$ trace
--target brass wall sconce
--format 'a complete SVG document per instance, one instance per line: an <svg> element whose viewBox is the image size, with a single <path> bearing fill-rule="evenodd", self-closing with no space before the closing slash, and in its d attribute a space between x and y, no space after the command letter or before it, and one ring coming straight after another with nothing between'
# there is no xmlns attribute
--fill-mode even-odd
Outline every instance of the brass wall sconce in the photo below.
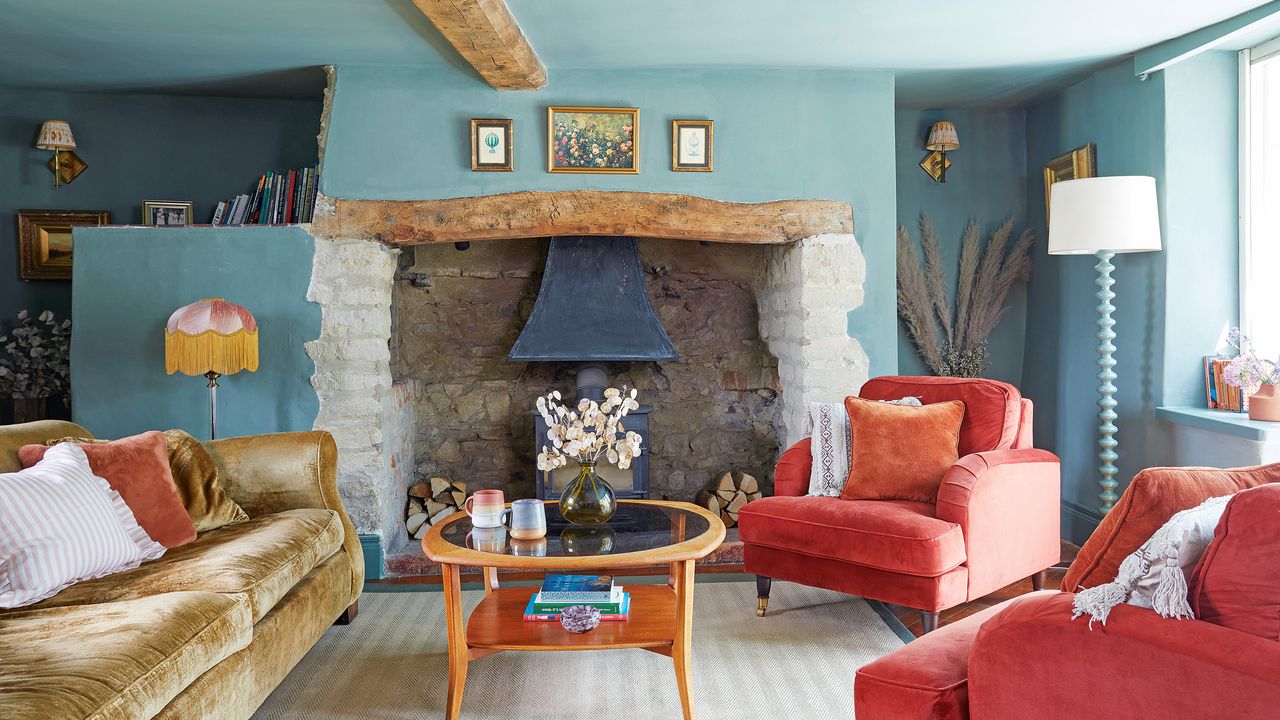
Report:
<svg viewBox="0 0 1280 720"><path fill-rule="evenodd" d="M69 183L85 169L86 165L73 151L77 147L71 130L67 121L57 120L47 120L42 125L35 147L39 149L55 151L49 166L55 176L55 187Z"/></svg>
<svg viewBox="0 0 1280 720"><path fill-rule="evenodd" d="M947 157L947 152L954 150L960 146L955 124L949 121L938 121L932 127L925 148L931 151L920 164L923 170L938 183L946 183L946 172L951 163Z"/></svg>

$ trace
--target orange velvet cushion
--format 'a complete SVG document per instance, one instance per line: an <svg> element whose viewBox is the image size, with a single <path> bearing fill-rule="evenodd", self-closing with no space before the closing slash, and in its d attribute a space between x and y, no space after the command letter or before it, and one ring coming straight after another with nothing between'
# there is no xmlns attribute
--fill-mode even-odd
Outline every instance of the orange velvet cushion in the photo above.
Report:
<svg viewBox="0 0 1280 720"><path fill-rule="evenodd" d="M178 547L196 539L195 527L183 505L170 470L166 438L162 432L152 431L106 443L81 444L94 474L105 479L120 495L133 513L138 523L152 539L168 548ZM41 460L50 448L44 445L26 445L19 449L19 458L24 467L31 467Z"/></svg>
<svg viewBox="0 0 1280 720"><path fill-rule="evenodd" d="M933 503L944 475L957 461L959 434L965 411L965 404L955 400L916 407L877 402L850 396L845 401L851 428L851 471L840 497L849 500L906 500Z"/></svg>
<svg viewBox="0 0 1280 720"><path fill-rule="evenodd" d="M1196 618L1275 641L1280 641L1280 575L1275 571L1280 565L1280 484L1272 483L1239 492L1228 503L1215 530L1214 537L1192 575L1189 596Z"/></svg>
<svg viewBox="0 0 1280 720"><path fill-rule="evenodd" d="M1138 473L1116 503L1082 547L1063 578L1061 590L1074 593L1081 588L1094 587L1114 580L1124 559L1142 545L1177 512L1197 506L1210 498L1229 494L1270 482L1280 482L1280 463L1263 466L1233 469L1197 468L1148 468Z"/></svg>

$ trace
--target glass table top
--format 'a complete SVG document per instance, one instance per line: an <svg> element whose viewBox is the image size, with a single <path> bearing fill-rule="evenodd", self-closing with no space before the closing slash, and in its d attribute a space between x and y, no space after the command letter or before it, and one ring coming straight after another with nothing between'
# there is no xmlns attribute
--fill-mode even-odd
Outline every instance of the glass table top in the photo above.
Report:
<svg viewBox="0 0 1280 720"><path fill-rule="evenodd" d="M540 557L583 557L613 555L657 549L698 537L710 530L710 522L701 515L684 509L640 502L620 501L615 516L605 525L589 527L572 525L560 515L557 504L545 504L547 519L547 535L543 538L532 540L513 539L505 528L474 528L468 516L442 527L441 537L447 542L458 547L502 555Z"/></svg>

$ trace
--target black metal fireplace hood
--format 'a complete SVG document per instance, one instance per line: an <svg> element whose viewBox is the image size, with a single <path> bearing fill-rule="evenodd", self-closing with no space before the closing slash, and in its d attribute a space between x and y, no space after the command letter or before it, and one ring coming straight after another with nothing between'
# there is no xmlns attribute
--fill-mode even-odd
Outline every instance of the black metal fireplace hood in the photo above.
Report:
<svg viewBox="0 0 1280 720"><path fill-rule="evenodd" d="M554 237L551 241L540 290L529 319L508 355L508 360L584 362L619 361L671 361L679 359L673 345L650 303L635 239L630 237Z"/></svg>

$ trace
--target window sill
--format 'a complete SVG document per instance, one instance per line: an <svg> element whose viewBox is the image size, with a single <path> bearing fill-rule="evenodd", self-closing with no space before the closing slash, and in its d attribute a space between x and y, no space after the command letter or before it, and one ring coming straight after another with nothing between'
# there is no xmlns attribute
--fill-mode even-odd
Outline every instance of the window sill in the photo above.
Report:
<svg viewBox="0 0 1280 720"><path fill-rule="evenodd" d="M1158 407L1155 412L1157 418L1176 424L1263 443L1280 443L1280 422L1267 422L1250 420L1247 414L1193 407Z"/></svg>

